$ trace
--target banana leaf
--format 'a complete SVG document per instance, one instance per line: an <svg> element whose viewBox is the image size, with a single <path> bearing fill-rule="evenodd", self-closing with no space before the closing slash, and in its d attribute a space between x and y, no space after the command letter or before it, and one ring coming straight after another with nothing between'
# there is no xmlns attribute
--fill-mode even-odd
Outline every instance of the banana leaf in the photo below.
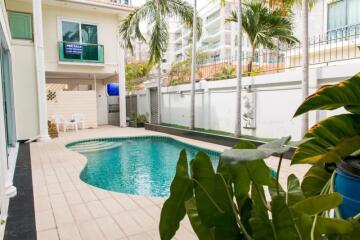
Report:
<svg viewBox="0 0 360 240"><path fill-rule="evenodd" d="M202 223L197 210L195 198L191 198L185 203L186 211L193 229L200 240L215 240L214 229L215 228L209 228L207 227Z"/></svg>
<svg viewBox="0 0 360 240"><path fill-rule="evenodd" d="M170 240L175 234L179 227L181 221L184 217L186 213L185 202L191 198L193 194L193 184L189 176L188 164L185 150L182 150L177 164L176 170L176 174L171 184L170 189L170 196L165 202L162 209L161 213L161 217L159 227L160 235L162 240Z"/></svg>
<svg viewBox="0 0 360 240"><path fill-rule="evenodd" d="M324 86L315 93L307 98L300 106L297 110L294 116L295 117L312 110L331 110L343 107L352 113L360 114L360 73L351 78L337 84Z"/></svg>
<svg viewBox="0 0 360 240"><path fill-rule="evenodd" d="M221 175L214 172L210 159L205 153L199 152L191 162L192 177L194 181L194 185L196 204L197 209L201 221L206 227L210 228L214 227L215 234L215 238L222 236L222 239L227 240L239 239L240 233L231 204L233 200L233 195L230 188L226 183Z"/></svg>
<svg viewBox="0 0 360 240"><path fill-rule="evenodd" d="M299 145L294 154L292 160L292 164L305 163L316 164L338 162L342 160L343 158L352 154L356 151L360 149L360 115L354 114L342 114L325 119L314 126L305 134L305 138L310 140Z"/></svg>

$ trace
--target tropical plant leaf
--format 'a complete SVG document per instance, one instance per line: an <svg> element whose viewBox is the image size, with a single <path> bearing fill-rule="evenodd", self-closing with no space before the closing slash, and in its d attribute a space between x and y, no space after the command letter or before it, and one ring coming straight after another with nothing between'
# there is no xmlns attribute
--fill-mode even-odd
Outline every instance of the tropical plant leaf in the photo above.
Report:
<svg viewBox="0 0 360 240"><path fill-rule="evenodd" d="M316 224L316 231L318 234L318 236L321 236L322 234L326 234L327 236L336 235L340 238L340 235L347 234L351 233L354 229L353 224L349 221L341 219L323 217L319 216L318 217ZM359 236L360 235L356 236L359 237Z"/></svg>
<svg viewBox="0 0 360 240"><path fill-rule="evenodd" d="M175 234L179 227L180 222L184 217L186 213L185 202L191 198L193 194L193 184L189 176L188 164L185 150L182 150L177 164L175 176L171 184L170 191L170 196L165 202L162 209L159 228L160 234L162 240L170 240Z"/></svg>
<svg viewBox="0 0 360 240"><path fill-rule="evenodd" d="M297 177L293 174L292 174L288 176L287 184L286 203L288 206L292 206L292 205L305 199L304 195L300 186L300 183Z"/></svg>
<svg viewBox="0 0 360 240"><path fill-rule="evenodd" d="M276 239L282 240L293 239L291 240L301 239L301 237L298 232L295 225L295 222L292 215L290 210L286 204L285 199L285 198L281 196L277 196L272 199L271 205L272 213L272 220L276 233Z"/></svg>
<svg viewBox="0 0 360 240"><path fill-rule="evenodd" d="M313 165L308 171L305 175L303 180L301 184L302 191L303 191L305 196L307 197L319 195L321 191L324 187L331 177L331 173L327 172L324 167L325 166L319 165Z"/></svg>
<svg viewBox="0 0 360 240"><path fill-rule="evenodd" d="M207 227L202 223L197 210L195 198L191 198L185 202L186 211L191 224L193 229L200 240L215 240L214 229L215 228L209 228Z"/></svg>
<svg viewBox="0 0 360 240"><path fill-rule="evenodd" d="M270 156L275 153L280 154L284 153L290 149L290 146L285 146L285 144L289 142L290 138L291 137L283 137L283 138L275 140L260 146L256 149L228 149L223 152L221 156L223 160L231 164L235 164L241 162L251 161L255 160L264 159Z"/></svg>
<svg viewBox="0 0 360 240"><path fill-rule="evenodd" d="M315 164L337 162L341 161L345 157L360 149L360 115L352 114L343 114L328 118L315 125L305 134L305 138L309 138L311 140L299 145L292 159L292 164L301 163L306 163Z"/></svg>
<svg viewBox="0 0 360 240"><path fill-rule="evenodd" d="M331 110L336 109L341 107L345 107L348 111L353 113L360 114L360 73L351 78L337 84L332 85L328 85L321 88L314 94L308 97L300 106L295 113L295 117L312 110Z"/></svg>
<svg viewBox="0 0 360 240"><path fill-rule="evenodd" d="M310 197L303 200L293 205L292 208L296 211L300 213L302 213L310 215L315 215L323 212L329 210L333 209L337 207L341 204L342 200L341 194L337 193L330 193L332 194L321 195Z"/></svg>
<svg viewBox="0 0 360 240"><path fill-rule="evenodd" d="M274 229L271 221L269 217L268 210L264 204L265 195L264 190L262 186L257 186L253 183L251 187L251 196L253 203L253 207L251 211L251 217L249 221L251 225L252 235L254 239L261 240L271 240L275 239L274 236Z"/></svg>
<svg viewBox="0 0 360 240"><path fill-rule="evenodd" d="M224 181L223 177L219 174L215 174L210 159L206 154L199 152L191 162L192 176L195 182L194 184L196 204L199 216L203 224L209 228L215 227L215 236L221 235L225 236L224 239L232 239L240 236L240 232L238 228L233 210L231 204L233 197L231 191Z"/></svg>

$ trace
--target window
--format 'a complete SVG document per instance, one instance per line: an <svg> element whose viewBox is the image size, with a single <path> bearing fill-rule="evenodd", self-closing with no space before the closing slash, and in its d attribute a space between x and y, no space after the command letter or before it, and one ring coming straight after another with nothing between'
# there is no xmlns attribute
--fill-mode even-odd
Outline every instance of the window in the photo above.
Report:
<svg viewBox="0 0 360 240"><path fill-rule="evenodd" d="M98 43L98 39L97 26L92 24L86 24L77 22L67 21L62 21L62 39L64 42L79 43L96 44Z"/></svg>
<svg viewBox="0 0 360 240"><path fill-rule="evenodd" d="M62 46L61 53L64 59L60 60L73 60L90 61L94 61L101 62L103 48L98 43L98 30L97 25L93 24L83 23L76 21L61 20L61 34Z"/></svg>
<svg viewBox="0 0 360 240"><path fill-rule="evenodd" d="M32 14L28 13L18 12L9 11L8 13L10 29L12 38L17 39L19 39L32 40L33 36L32 23Z"/></svg>
<svg viewBox="0 0 360 240"><path fill-rule="evenodd" d="M360 24L360 1L358 0L335 0L328 4L328 31L346 27L357 24Z"/></svg>

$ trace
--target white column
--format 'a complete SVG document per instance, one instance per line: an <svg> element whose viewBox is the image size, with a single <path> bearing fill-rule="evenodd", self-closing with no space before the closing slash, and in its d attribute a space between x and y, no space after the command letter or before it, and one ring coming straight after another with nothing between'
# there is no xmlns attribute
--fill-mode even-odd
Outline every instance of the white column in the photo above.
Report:
<svg viewBox="0 0 360 240"><path fill-rule="evenodd" d="M119 87L119 111L120 123L120 127L126 127L126 99L125 70L125 51L123 47L121 45L120 48L120 54L118 75Z"/></svg>
<svg viewBox="0 0 360 240"><path fill-rule="evenodd" d="M35 52L36 72L37 83L38 97L38 102L39 124L40 136L38 141L47 141L51 139L48 134L47 115L47 110L46 87L45 71L44 50L43 30L42 11L42 0L33 0L33 9L34 43Z"/></svg>

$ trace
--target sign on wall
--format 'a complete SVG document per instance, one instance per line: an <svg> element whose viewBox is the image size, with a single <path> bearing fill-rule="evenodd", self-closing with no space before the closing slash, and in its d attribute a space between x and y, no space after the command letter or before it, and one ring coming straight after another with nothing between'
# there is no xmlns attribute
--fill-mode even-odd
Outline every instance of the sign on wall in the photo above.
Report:
<svg viewBox="0 0 360 240"><path fill-rule="evenodd" d="M82 45L78 44L70 43L66 43L64 47L65 49L65 54L74 55L81 55L81 54L83 50L83 49Z"/></svg>
<svg viewBox="0 0 360 240"><path fill-rule="evenodd" d="M256 94L255 92L247 91L242 93L242 111L243 127L247 129L255 129L256 127Z"/></svg>

